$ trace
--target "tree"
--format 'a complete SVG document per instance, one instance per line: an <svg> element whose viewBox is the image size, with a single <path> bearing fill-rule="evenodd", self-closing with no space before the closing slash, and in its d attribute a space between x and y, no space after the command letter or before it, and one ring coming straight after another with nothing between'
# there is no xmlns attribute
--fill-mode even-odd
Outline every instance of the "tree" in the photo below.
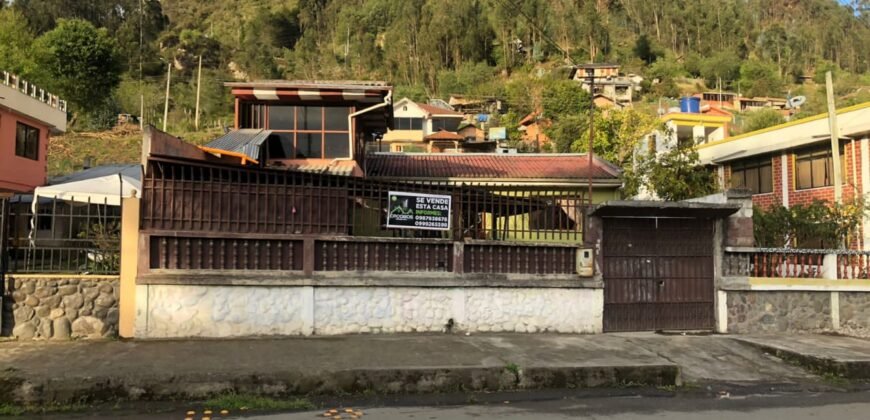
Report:
<svg viewBox="0 0 870 420"><path fill-rule="evenodd" d="M708 195L717 191L718 187L715 174L700 165L697 152L690 142L679 143L658 156L650 154L639 157L638 163L624 172L625 184L625 192L629 195L635 195L642 189L654 193L663 200L676 201Z"/></svg>
<svg viewBox="0 0 870 420"><path fill-rule="evenodd" d="M703 58L700 63L699 68L700 75L705 81L706 85L710 88L716 88L721 80L723 90L727 86L732 86L733 82L737 81L740 76L740 61L735 59L735 53L730 51L720 51L707 58Z"/></svg>
<svg viewBox="0 0 870 420"><path fill-rule="evenodd" d="M39 82L58 94L72 104L75 110L87 112L97 109L109 104L114 90L120 82L121 66L113 39L109 37L105 29L98 29L88 22L76 19L67 20L60 19L56 28L40 36L34 43L35 60L39 68Z"/></svg>
<svg viewBox="0 0 870 420"><path fill-rule="evenodd" d="M634 108L627 108L623 109L611 109L604 112L598 112L595 118L595 133L594 150L597 155L622 168L626 168L632 165L632 158L639 144L645 135L655 130L663 129L661 121L654 115L642 112ZM572 150L578 152L585 152L588 148L589 130L585 130L581 135L579 140L572 144Z"/></svg>
<svg viewBox="0 0 870 420"><path fill-rule="evenodd" d="M35 65L29 53L33 39L33 35L29 28L26 20L22 14L11 8L0 9L0 69L18 74L26 77L30 77L30 72L34 70Z"/></svg>
<svg viewBox="0 0 870 420"><path fill-rule="evenodd" d="M744 132L748 132L762 129L784 123L786 118L778 111L774 109L765 108L747 113L743 129Z"/></svg>
<svg viewBox="0 0 870 420"><path fill-rule="evenodd" d="M776 96L782 94L782 82L776 65L770 62L759 61L755 60L747 60L740 67L740 81L743 92L746 96Z"/></svg>
<svg viewBox="0 0 870 420"><path fill-rule="evenodd" d="M648 38L646 35L641 35L636 41L633 49L634 55L641 59L648 65L652 64L657 59L657 55L655 51L654 51Z"/></svg>

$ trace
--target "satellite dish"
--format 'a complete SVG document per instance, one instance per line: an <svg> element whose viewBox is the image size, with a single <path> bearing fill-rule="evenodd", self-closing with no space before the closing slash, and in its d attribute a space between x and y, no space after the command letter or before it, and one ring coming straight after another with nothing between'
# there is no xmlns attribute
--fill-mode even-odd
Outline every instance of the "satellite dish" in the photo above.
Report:
<svg viewBox="0 0 870 420"><path fill-rule="evenodd" d="M787 103L787 107L790 108L798 108L806 102L807 98L804 96L796 96L794 97L789 99Z"/></svg>

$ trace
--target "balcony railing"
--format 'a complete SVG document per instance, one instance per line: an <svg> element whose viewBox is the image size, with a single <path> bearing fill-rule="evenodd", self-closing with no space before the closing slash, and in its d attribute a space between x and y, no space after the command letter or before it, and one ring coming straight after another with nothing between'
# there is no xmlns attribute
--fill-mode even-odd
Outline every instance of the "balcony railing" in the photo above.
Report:
<svg viewBox="0 0 870 420"><path fill-rule="evenodd" d="M0 82L4 85L20 91L20 92L61 111L67 112L67 102L61 99L57 96L31 83L17 75L4 71L3 70Z"/></svg>
<svg viewBox="0 0 870 420"><path fill-rule="evenodd" d="M722 268L723 276L733 276L779 278L842 279L870 279L870 251L822 249L750 248L728 248L725 253Z"/></svg>

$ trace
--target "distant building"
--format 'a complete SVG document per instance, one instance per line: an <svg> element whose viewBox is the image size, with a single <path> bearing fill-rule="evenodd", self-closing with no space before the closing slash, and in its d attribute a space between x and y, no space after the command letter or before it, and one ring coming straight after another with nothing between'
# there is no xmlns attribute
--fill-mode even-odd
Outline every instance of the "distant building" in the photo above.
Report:
<svg viewBox="0 0 870 420"><path fill-rule="evenodd" d="M50 135L65 132L67 115L65 101L13 74L3 71L0 75L0 197L8 196L14 193L29 193L36 187L44 185L46 181L46 163L47 147Z"/></svg>
<svg viewBox="0 0 870 420"><path fill-rule="evenodd" d="M462 153L467 151L480 152L493 152L497 142L488 140L481 123L460 111L451 109L447 103L438 101L428 104L418 103L404 98L394 104L393 108L395 117L393 128L387 132L379 142L369 147L373 151L378 151L398 153Z"/></svg>
<svg viewBox="0 0 870 420"><path fill-rule="evenodd" d="M773 109L781 112L785 114L789 113L787 98L761 97L744 97L732 92L703 92L694 95L702 100L703 104L739 112L753 111L763 109Z"/></svg>
<svg viewBox="0 0 870 420"><path fill-rule="evenodd" d="M583 89L595 96L603 96L622 106L631 104L633 102L634 94L641 92L641 84L643 77L634 74L624 75L620 75L618 64L601 63L579 65L572 68L568 78L580 82ZM594 76L594 85L590 82L589 77L590 71Z"/></svg>
<svg viewBox="0 0 870 420"><path fill-rule="evenodd" d="M519 123L518 131L520 131L522 141L531 148L537 152L550 147L551 139L544 133L544 129L550 124L549 120L541 116L541 112L532 112L524 117Z"/></svg>

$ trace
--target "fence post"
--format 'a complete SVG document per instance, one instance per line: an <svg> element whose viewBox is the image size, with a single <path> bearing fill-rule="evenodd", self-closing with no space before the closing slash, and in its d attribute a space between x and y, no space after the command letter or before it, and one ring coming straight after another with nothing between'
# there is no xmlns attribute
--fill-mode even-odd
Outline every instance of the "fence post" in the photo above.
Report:
<svg viewBox="0 0 870 420"><path fill-rule="evenodd" d="M121 211L120 251L120 268L119 283L120 291L119 314L119 335L124 338L132 338L135 334L136 309L136 280L139 269L140 245L139 241L140 199L135 197L122 198Z"/></svg>
<svg viewBox="0 0 870 420"><path fill-rule="evenodd" d="M822 278L830 280L836 280L838 276L838 267L837 254L825 254L823 259L822 274ZM839 298L839 293L833 290L830 294L831 317L832 329L836 331L840 329Z"/></svg>
<svg viewBox="0 0 870 420"><path fill-rule="evenodd" d="M822 279L837 280L837 254L825 254L823 258L822 269Z"/></svg>
<svg viewBox="0 0 870 420"><path fill-rule="evenodd" d="M2 313L6 290L7 255L7 225L9 222L8 212L9 202L9 197L0 197L0 331L3 331L3 318Z"/></svg>
<svg viewBox="0 0 870 420"><path fill-rule="evenodd" d="M313 274L315 267L315 238L305 238L303 241L303 272L306 276L310 276Z"/></svg>
<svg viewBox="0 0 870 420"><path fill-rule="evenodd" d="M456 274L464 274L464 242L455 241L453 244L453 272Z"/></svg>

